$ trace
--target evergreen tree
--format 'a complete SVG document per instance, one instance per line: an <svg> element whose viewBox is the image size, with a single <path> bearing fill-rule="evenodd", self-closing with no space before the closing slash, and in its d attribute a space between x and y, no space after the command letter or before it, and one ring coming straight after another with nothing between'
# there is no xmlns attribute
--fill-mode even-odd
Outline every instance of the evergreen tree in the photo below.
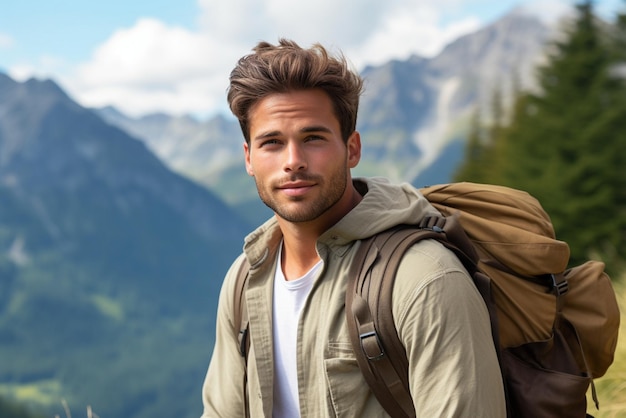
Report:
<svg viewBox="0 0 626 418"><path fill-rule="evenodd" d="M498 88L494 93L491 105L491 119L488 131L488 150L486 150L488 167L484 169L487 174L483 181L492 183L501 184L502 180L498 177L506 167L507 163L503 156L506 151L506 140L505 136L506 130L506 114L502 92Z"/></svg>
<svg viewBox="0 0 626 418"><path fill-rule="evenodd" d="M551 176L544 179L552 184L545 195L549 211L555 219L555 226L562 237L570 243L573 260L579 262L594 252L600 252L609 262L620 247L623 255L624 247L624 201L620 196L626 188L623 177L624 141L626 115L619 81L611 74L612 60L596 26L591 3L587 2L578 6L578 17L568 37L563 43L557 45L557 54L541 74L541 83L543 95L534 100L545 127L546 138L551 145L553 166L546 171Z"/></svg>
<svg viewBox="0 0 626 418"><path fill-rule="evenodd" d="M497 170L500 161L497 157L498 145L502 136L504 116L504 105L502 95L500 90L496 89L493 95L491 105L491 116L490 120L487 124L481 117L480 109L478 107L472 117L468 136L465 149L465 160L454 174L453 181L467 181L479 183L484 183L493 182L494 174Z"/></svg>
<svg viewBox="0 0 626 418"><path fill-rule="evenodd" d="M626 137L626 106L622 80L615 76L614 61L608 45L597 26L591 2L587 1L576 6L576 16L560 40L553 44L548 63L537 72L540 92L536 94L520 94L515 102L510 123L491 134L491 148L494 170L488 182L503 184L526 190L539 199L551 217L559 238L570 243L573 264L597 255L612 263L618 258L626 256L626 172L625 167Z"/></svg>

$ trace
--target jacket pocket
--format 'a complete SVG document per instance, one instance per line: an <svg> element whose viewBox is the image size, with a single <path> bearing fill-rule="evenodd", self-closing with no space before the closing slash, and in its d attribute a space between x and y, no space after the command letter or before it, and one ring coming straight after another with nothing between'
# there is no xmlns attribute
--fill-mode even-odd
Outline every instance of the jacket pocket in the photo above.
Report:
<svg viewBox="0 0 626 418"><path fill-rule="evenodd" d="M387 417L370 390L361 373L350 343L330 343L324 363L326 380L329 393L329 416L340 418L351 418L364 416L371 417Z"/></svg>

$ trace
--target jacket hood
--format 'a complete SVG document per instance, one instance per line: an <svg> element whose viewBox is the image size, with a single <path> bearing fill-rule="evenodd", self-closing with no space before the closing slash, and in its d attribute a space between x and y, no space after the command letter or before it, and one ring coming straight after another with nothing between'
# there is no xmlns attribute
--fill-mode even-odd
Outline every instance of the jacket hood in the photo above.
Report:
<svg viewBox="0 0 626 418"><path fill-rule="evenodd" d="M386 178L375 178L354 178L355 185L359 191L365 190L364 198L358 205L325 233L321 238L330 234L336 237L340 236L344 243L367 238L399 224L416 224L426 216L440 214L416 188L408 183L392 184Z"/></svg>
<svg viewBox="0 0 626 418"><path fill-rule="evenodd" d="M408 183L393 184L386 179L376 177L374 178L357 178L353 179L356 188L364 196L360 203L347 214L337 223L320 236L318 241L326 243L332 247L347 245L353 241L367 238L399 224L417 224L423 217L439 213L417 189ZM244 245L244 251L253 266L262 262L272 254L267 251L276 247L282 238L276 219L273 217L246 237Z"/></svg>

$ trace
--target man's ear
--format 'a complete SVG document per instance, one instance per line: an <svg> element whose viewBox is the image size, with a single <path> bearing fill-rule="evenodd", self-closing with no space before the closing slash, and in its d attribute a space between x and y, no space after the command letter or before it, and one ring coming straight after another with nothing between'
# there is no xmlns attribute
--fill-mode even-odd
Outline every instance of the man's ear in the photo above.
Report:
<svg viewBox="0 0 626 418"><path fill-rule="evenodd" d="M360 135L358 131L354 131L348 139L347 144L347 148L348 154L347 152L348 164L349 168L353 168L357 166L360 160L361 156L361 144Z"/></svg>
<svg viewBox="0 0 626 418"><path fill-rule="evenodd" d="M254 177L254 173L250 159L250 150L249 146L247 142L243 143L245 158L245 163L247 174Z"/></svg>

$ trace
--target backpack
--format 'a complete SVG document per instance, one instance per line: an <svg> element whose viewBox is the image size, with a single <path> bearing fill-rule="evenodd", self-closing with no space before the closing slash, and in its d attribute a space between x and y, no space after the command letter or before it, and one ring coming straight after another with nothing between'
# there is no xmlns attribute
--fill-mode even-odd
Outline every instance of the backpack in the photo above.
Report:
<svg viewBox="0 0 626 418"><path fill-rule="evenodd" d="M417 225L400 225L362 241L355 256L346 293L346 317L354 351L363 376L384 409L393 417L415 417L415 412L409 390L407 357L396 331L391 311L392 290L396 272L404 251L422 239L434 239L450 249L461 261L471 276L489 311L492 334L502 373L506 396L508 418L586 417L587 393L590 386L595 404L599 407L592 380L604 374L612 362L619 328L619 311L614 290L601 262L589 261L580 266L568 269L569 251L567 244L556 239L549 217L537 200L525 192L501 186L467 183L452 183L424 188L419 190L442 215L421 219ZM239 326L240 352L246 358L248 349L246 309L243 302L248 266L245 261L240 267L235 290L235 326Z"/></svg>

